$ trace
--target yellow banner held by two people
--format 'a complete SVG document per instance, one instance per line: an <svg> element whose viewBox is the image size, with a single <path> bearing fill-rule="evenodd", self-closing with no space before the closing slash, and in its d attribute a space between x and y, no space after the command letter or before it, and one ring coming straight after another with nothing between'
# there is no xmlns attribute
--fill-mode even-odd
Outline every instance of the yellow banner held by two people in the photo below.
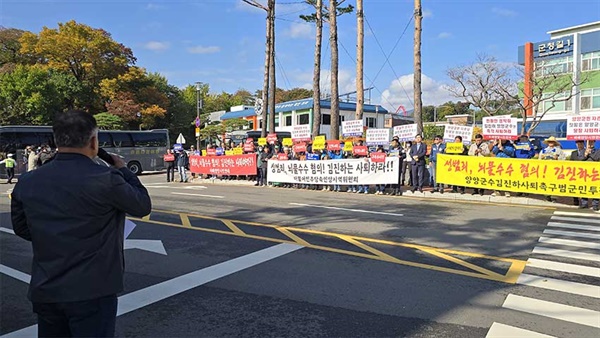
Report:
<svg viewBox="0 0 600 338"><path fill-rule="evenodd" d="M452 185L483 189L545 195L587 198L600 198L600 166L598 162L578 161L533 160L509 158L462 156L457 155L437 154L436 183L440 183Z"/></svg>

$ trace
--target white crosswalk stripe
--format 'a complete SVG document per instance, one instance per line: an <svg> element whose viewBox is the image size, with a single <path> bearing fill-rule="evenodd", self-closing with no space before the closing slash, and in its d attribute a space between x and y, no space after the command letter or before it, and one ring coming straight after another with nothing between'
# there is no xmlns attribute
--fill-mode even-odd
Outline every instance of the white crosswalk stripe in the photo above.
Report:
<svg viewBox="0 0 600 338"><path fill-rule="evenodd" d="M582 212L555 211L537 246L532 251L532 257L528 259L526 268L532 269L520 275L517 280L517 284L538 289L534 294L542 296L546 292L555 292L540 299L513 294L509 294L502 306L504 308L541 317L536 322L549 324L554 320L560 320L583 328L579 330L597 329L600 337L600 311L595 308L585 308L584 304L597 304L597 299L600 299L600 269L597 262L600 262L600 215ZM501 322L494 322L485 338L508 337L553 337L555 333L547 329L548 325L538 324L535 331L515 320L514 327L505 319ZM584 297L591 300L588 302L578 302L581 298L570 297ZM556 292L563 293L563 297L556 297ZM570 333L577 337L577 330ZM549 277L558 275L562 277ZM561 303L566 302L571 305Z"/></svg>

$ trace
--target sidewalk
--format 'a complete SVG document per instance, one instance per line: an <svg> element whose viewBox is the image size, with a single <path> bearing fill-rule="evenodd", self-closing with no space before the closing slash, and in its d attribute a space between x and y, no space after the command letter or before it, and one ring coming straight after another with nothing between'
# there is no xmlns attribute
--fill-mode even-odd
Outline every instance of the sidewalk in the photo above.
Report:
<svg viewBox="0 0 600 338"><path fill-rule="evenodd" d="M410 197L448 201L457 201L480 202L499 204L516 205L526 205L547 207L576 208L573 204L573 198L569 197L558 197L555 203L546 201L545 196L539 195L531 195L524 197L517 197L515 193L511 193L512 197L498 196L491 196L491 191L486 191L485 196L475 195L471 195L473 189L467 188L466 194L454 193L450 193L450 189L446 189L444 194L437 193L431 193L432 188L426 186L423 193L418 192L412 193L409 186L403 186L403 197ZM212 185L254 186L255 181L239 180L223 180L218 178L204 179L195 178L189 182L195 184ZM319 190L310 190L315 192L332 193ZM372 193L369 195L379 196ZM269 187L272 188L279 188L277 187Z"/></svg>

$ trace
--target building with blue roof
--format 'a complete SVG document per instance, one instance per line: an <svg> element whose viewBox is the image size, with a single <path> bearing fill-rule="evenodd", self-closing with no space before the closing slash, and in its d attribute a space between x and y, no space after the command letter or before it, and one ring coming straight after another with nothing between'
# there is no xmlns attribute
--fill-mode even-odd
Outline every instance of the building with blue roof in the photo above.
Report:
<svg viewBox="0 0 600 338"><path fill-rule="evenodd" d="M275 109L275 130L280 132L284 131L291 132L294 126L301 125L312 125L313 121L313 98L303 99L276 104ZM390 117L388 110L379 105L365 104L363 110L363 122L366 127L373 128L385 128L386 119ZM241 118L250 121L250 129L259 131L262 127L262 116L257 116L253 107L241 110L233 111L226 113L221 116L221 120ZM331 134L331 102L327 99L320 100L321 108L321 134L325 135L329 138ZM351 102L339 101L340 119L340 135L341 133L341 122L346 121L355 120L356 102Z"/></svg>

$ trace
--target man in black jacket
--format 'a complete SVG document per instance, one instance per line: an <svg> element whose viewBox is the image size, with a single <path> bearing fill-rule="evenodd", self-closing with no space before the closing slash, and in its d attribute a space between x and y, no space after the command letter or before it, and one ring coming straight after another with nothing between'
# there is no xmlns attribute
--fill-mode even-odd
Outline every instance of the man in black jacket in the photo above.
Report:
<svg viewBox="0 0 600 338"><path fill-rule="evenodd" d="M413 194L417 189L419 192L423 192L424 177L425 163L425 159L427 152L427 145L422 142L422 135L416 135L415 139L415 143L411 146L410 150L411 160L411 167L413 179L413 185L412 190Z"/></svg>
<svg viewBox="0 0 600 338"><path fill-rule="evenodd" d="M123 160L115 155L111 155L114 162L114 168L98 165L93 160L98 152L98 130L95 119L90 114L80 111L70 111L57 114L53 127L54 138L59 151L54 160L34 171L23 174L14 189L11 202L11 217L15 234L32 242L33 250L32 274L28 296L38 317L38 335L59 337L88 336L105 337L114 336L117 306L117 294L123 290L124 259L123 251L125 213L140 217L151 213L151 201L147 191L134 174L128 171Z"/></svg>

